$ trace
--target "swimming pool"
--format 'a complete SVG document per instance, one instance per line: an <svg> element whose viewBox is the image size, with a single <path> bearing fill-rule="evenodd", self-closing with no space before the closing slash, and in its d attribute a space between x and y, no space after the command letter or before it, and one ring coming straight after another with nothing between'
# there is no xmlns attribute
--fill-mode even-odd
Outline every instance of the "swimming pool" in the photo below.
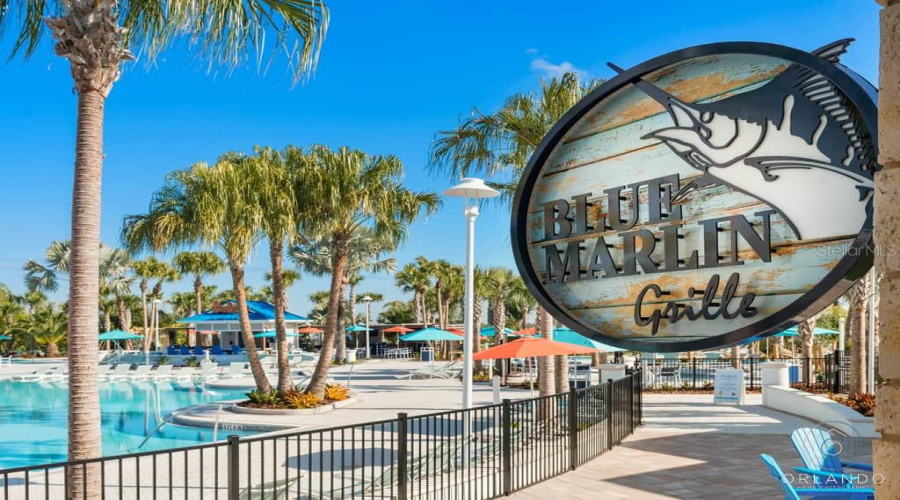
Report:
<svg viewBox="0 0 900 500"><path fill-rule="evenodd" d="M177 409L198 404L242 398L245 390L233 390L207 389L189 382L113 382L100 384L103 452L105 456L186 446L212 441L213 430L166 424L160 427L161 423ZM48 383L0 381L0 468L6 468L62 461L66 460L67 446L67 385L60 383ZM252 433L229 430L227 434L247 435Z"/></svg>

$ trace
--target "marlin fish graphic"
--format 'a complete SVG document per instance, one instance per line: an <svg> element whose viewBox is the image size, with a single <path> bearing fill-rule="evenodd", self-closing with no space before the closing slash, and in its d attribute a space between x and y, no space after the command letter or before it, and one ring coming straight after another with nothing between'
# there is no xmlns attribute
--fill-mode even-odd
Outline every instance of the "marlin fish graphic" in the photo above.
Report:
<svg viewBox="0 0 900 500"><path fill-rule="evenodd" d="M859 124L845 99L825 77L803 66L795 64L759 88L711 103L687 103L643 80L637 78L632 84L665 107L675 125L657 130L642 137L662 141L683 160L704 174L679 190L674 197L678 202L692 190L715 185L725 185L759 199L776 209L791 227L798 239L814 239L857 234L870 211L873 185L872 175L876 165L869 135ZM846 38L811 52L836 65L852 40ZM815 190L815 197L797 196L797 190ZM622 69L610 63L610 67L621 73Z"/></svg>

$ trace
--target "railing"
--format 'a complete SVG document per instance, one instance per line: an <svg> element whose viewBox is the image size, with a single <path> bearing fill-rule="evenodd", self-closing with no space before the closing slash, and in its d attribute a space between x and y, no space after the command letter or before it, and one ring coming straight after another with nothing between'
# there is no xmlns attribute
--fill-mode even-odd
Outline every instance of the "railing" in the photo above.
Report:
<svg viewBox="0 0 900 500"><path fill-rule="evenodd" d="M845 356L841 365L836 365L832 356L823 358L743 358L737 361L732 358L709 359L705 358L682 359L642 359L639 364L645 371L643 388L652 390L683 389L700 390L705 389L712 390L717 369L738 367L744 371L745 387L749 390L761 389L762 381L762 363L787 363L792 369L790 373L792 383L804 383L803 373L811 373L811 382L820 384L835 392L844 392L836 389L846 388L849 370L849 359Z"/></svg>
<svg viewBox="0 0 900 500"><path fill-rule="evenodd" d="M202 498L235 500L246 498L386 498L403 500L448 498L487 499L502 496L573 469L609 450L642 423L642 373L639 369L626 377L562 394L452 411L412 416L402 413L393 419L339 427L246 438L229 436L227 442L88 460L0 470L2 500L89 497L108 499L139 498Z"/></svg>

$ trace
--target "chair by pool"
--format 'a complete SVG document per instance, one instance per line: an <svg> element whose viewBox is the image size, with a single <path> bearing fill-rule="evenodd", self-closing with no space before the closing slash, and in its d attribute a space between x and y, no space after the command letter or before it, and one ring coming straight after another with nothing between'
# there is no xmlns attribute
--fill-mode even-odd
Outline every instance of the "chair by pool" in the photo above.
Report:
<svg viewBox="0 0 900 500"><path fill-rule="evenodd" d="M834 441L831 435L823 429L817 428L800 428L793 431L790 436L791 442L804 464L804 468L797 468L798 472L809 474L815 478L816 484L824 487L847 486L852 486L855 481L855 475L844 475L844 468L848 468L870 472L874 469L871 464L852 462L845 462L840 459L840 444Z"/></svg>
<svg viewBox="0 0 900 500"><path fill-rule="evenodd" d="M210 352L211 355L223 355L224 353L222 349L219 345L215 345L211 347Z"/></svg>
<svg viewBox="0 0 900 500"><path fill-rule="evenodd" d="M799 500L804 497L812 497L815 499L832 497L833 498L841 498L849 500L863 500L874 499L874 490L867 488L795 488L791 480L793 476L784 474L781 469L773 458L766 454L761 454L760 458L769 470L771 476L775 478L784 493L785 500Z"/></svg>
<svg viewBox="0 0 900 500"><path fill-rule="evenodd" d="M246 369L247 364L242 362L232 362L228 367L225 372L225 373L220 376L220 378L230 379L231 378L241 378L250 374Z"/></svg>
<svg viewBox="0 0 900 500"><path fill-rule="evenodd" d="M152 365L140 365L134 370L128 372L127 377L130 380L134 381L147 379L151 377Z"/></svg>
<svg viewBox="0 0 900 500"><path fill-rule="evenodd" d="M54 365L52 366L47 366L39 368L26 374L16 375L11 378L11 380L21 382L41 381L45 381L54 376L61 374L61 366Z"/></svg>
<svg viewBox="0 0 900 500"><path fill-rule="evenodd" d="M125 377L127 377L130 371L131 365L130 363L121 363L116 365L114 369L110 370L103 379L109 381L119 380Z"/></svg>

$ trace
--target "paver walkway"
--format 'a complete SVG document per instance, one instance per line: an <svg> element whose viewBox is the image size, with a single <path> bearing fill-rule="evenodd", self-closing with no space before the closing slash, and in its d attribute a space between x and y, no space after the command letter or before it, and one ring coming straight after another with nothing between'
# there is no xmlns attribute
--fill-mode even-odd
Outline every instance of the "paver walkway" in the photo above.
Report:
<svg viewBox="0 0 900 500"><path fill-rule="evenodd" d="M512 497L519 500L548 499L667 499L674 498L697 499L721 499L728 498L749 499L782 498L780 490L759 459L760 452L772 455L786 471L801 464L789 441L788 434L795 428L817 424L801 418L771 410L760 405L761 395L748 395L748 405L738 406L711 405L711 395L645 395L645 425L614 449L576 470L515 493ZM870 461L870 442L860 442L859 461Z"/></svg>

